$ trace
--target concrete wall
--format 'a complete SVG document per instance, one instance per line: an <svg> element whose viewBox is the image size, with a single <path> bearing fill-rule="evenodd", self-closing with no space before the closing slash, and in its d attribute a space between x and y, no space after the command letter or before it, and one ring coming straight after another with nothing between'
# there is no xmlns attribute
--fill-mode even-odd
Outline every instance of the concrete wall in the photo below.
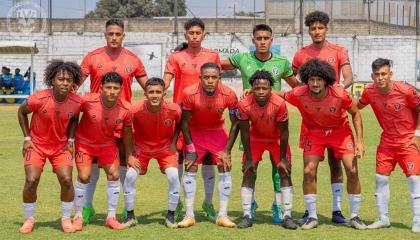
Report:
<svg viewBox="0 0 420 240"><path fill-rule="evenodd" d="M416 77L417 54L415 37L369 36L340 35L329 35L329 41L338 43L348 49L353 69L355 80L370 81L370 65L373 60L379 57L391 58L394 62L394 77L414 84ZM89 33L79 34L75 32L56 32L51 36L39 33L28 36L12 32L0 32L0 40L31 40L36 42L40 51L35 57L35 63L34 70L37 74L37 81L41 80L42 73L48 61L55 58L75 61L79 63L87 52L104 45L105 43L102 33ZM148 44L161 45L161 52L158 56L161 71L163 71L167 57L176 45L177 40L172 33L132 32L126 32L125 44L132 46L143 46L142 51L147 51ZM217 49L221 52L221 58L225 58L234 52L247 51L252 44L251 33L238 33L234 34L226 33L213 33L206 36L204 43L205 47ZM297 35L282 36L275 35L274 45L279 45L281 53L291 61L300 44L300 40ZM29 57L21 55L0 55L0 64L14 68L18 67L25 71L30 62ZM311 43L310 37L305 36L303 40L304 45ZM149 59L142 59L146 64ZM140 51L136 54L145 54ZM43 87L39 81L38 86ZM178 42L182 41L181 37Z"/></svg>

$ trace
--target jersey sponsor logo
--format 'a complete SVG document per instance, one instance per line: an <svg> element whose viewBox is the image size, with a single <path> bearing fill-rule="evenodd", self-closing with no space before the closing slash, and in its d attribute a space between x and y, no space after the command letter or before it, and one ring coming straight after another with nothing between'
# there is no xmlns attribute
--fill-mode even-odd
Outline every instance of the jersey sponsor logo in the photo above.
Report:
<svg viewBox="0 0 420 240"><path fill-rule="evenodd" d="M395 111L397 111L401 110L401 104L399 103L395 103L394 106Z"/></svg>
<svg viewBox="0 0 420 240"><path fill-rule="evenodd" d="M278 67L276 65L272 70L272 72L273 76L274 76L278 75L280 71Z"/></svg>
<svg viewBox="0 0 420 240"><path fill-rule="evenodd" d="M330 128L324 130L325 136L327 136L331 135L331 134L333 130Z"/></svg>
<svg viewBox="0 0 420 240"><path fill-rule="evenodd" d="M335 62L335 58L333 57L328 57L327 62L331 64Z"/></svg>
<svg viewBox="0 0 420 240"><path fill-rule="evenodd" d="M332 113L335 113L336 112L336 108L334 107L330 107L329 111Z"/></svg>
<svg viewBox="0 0 420 240"><path fill-rule="evenodd" d="M172 124L172 120L171 119L167 119L164 121L164 125L166 126L170 126Z"/></svg>
<svg viewBox="0 0 420 240"><path fill-rule="evenodd" d="M414 168L414 163L412 162L408 162L406 165L408 170L413 170Z"/></svg>
<svg viewBox="0 0 420 240"><path fill-rule="evenodd" d="M125 71L127 73L131 73L133 71L133 67L131 66L126 66Z"/></svg>

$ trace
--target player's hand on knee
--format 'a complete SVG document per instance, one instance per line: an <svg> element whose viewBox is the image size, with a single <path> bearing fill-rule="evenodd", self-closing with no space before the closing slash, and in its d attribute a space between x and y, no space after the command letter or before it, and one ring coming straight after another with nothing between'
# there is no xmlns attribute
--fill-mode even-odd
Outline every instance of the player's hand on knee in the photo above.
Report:
<svg viewBox="0 0 420 240"><path fill-rule="evenodd" d="M223 170L226 172L231 170L232 165L231 161L231 157L230 153L229 153L225 151L222 152L218 154L220 155L218 157L221 159L222 163Z"/></svg>
<svg viewBox="0 0 420 240"><path fill-rule="evenodd" d="M287 158L282 158L280 162L277 165L277 167L278 171L282 173L288 177L290 176L291 172L291 165L289 161L288 162Z"/></svg>
<svg viewBox="0 0 420 240"><path fill-rule="evenodd" d="M363 142L358 142L356 145L356 149L355 156L357 159L361 159L362 155L363 157L365 153L365 150Z"/></svg>
<svg viewBox="0 0 420 240"><path fill-rule="evenodd" d="M137 158L132 155L131 154L128 158L127 162L128 166L134 168L140 172L141 172L141 167L139 162Z"/></svg>

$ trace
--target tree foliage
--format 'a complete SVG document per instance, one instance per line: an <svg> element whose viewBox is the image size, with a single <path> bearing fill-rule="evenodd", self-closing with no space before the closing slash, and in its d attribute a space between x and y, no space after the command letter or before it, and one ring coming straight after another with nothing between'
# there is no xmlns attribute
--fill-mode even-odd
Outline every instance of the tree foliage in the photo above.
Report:
<svg viewBox="0 0 420 240"><path fill-rule="evenodd" d="M174 0L101 0L97 2L95 10L90 12L85 16L88 18L110 18L114 17L119 18L129 18L144 17L148 18L152 17L169 16L173 16ZM178 12L178 16L186 16L186 7L185 0L177 0Z"/></svg>

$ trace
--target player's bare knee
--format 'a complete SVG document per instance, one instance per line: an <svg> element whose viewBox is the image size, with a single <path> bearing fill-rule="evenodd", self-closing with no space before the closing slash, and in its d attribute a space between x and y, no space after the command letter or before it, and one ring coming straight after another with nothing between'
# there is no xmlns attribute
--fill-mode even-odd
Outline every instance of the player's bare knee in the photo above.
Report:
<svg viewBox="0 0 420 240"><path fill-rule="evenodd" d="M62 176L60 177L60 181L59 181L62 188L69 189L73 186L72 180L72 176L70 175L68 176Z"/></svg>
<svg viewBox="0 0 420 240"><path fill-rule="evenodd" d="M110 181L118 181L120 176L119 175L119 171L111 171L107 173L106 172L107 178L107 180Z"/></svg>
<svg viewBox="0 0 420 240"><path fill-rule="evenodd" d="M88 184L90 180L90 174L88 173L80 173L79 171L78 180L79 181L84 184Z"/></svg>
<svg viewBox="0 0 420 240"><path fill-rule="evenodd" d="M25 180L24 191L30 192L36 190L37 187L39 182L39 178L37 178L33 176L27 176Z"/></svg>

